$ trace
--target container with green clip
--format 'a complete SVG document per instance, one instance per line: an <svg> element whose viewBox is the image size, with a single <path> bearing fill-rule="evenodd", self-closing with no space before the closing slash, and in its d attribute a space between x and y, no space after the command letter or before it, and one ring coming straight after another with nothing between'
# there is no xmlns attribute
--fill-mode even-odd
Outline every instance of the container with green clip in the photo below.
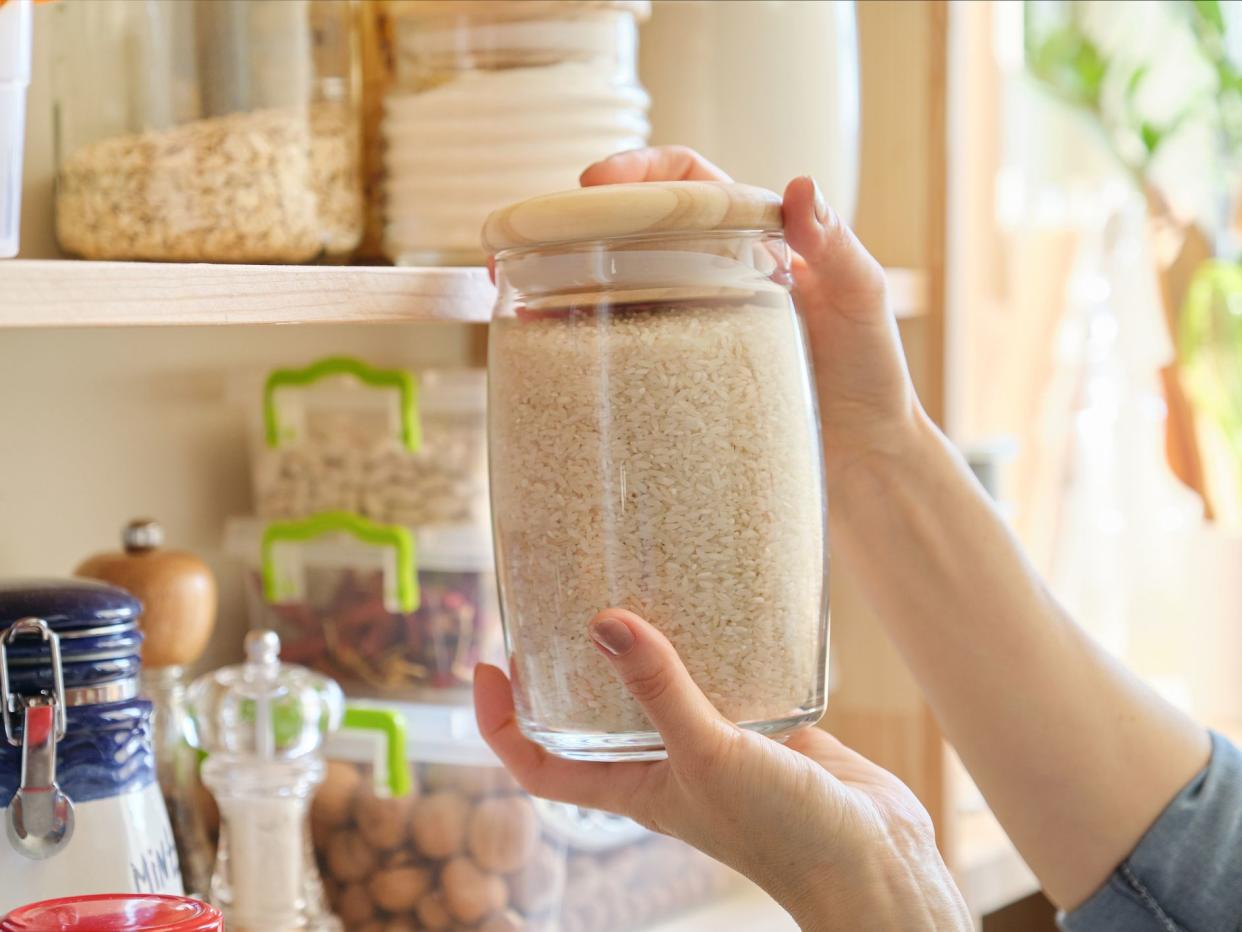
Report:
<svg viewBox="0 0 1242 932"><path fill-rule="evenodd" d="M464 929L557 930L566 874L567 834L574 809L530 798L513 782L478 734L471 706L369 702L350 704L343 727L326 744L327 773L311 807L313 845L330 904L348 929ZM404 745L392 737L394 718L404 726Z"/></svg>
<svg viewBox="0 0 1242 932"><path fill-rule="evenodd" d="M226 549L244 564L252 625L277 630L285 646L286 656L335 678L350 696L425 701L458 701L464 698L476 661L502 657L490 537L484 528L471 524L411 528L375 522L346 512L328 512L298 521L231 520L226 531Z"/></svg>
<svg viewBox="0 0 1242 932"><path fill-rule="evenodd" d="M416 374L400 368L380 368L350 357L328 357L302 367L276 369L266 375L262 385L248 388L255 497L258 514L266 518L299 519L324 511L350 511L379 522L414 525L486 521L485 375L482 370L436 370Z"/></svg>

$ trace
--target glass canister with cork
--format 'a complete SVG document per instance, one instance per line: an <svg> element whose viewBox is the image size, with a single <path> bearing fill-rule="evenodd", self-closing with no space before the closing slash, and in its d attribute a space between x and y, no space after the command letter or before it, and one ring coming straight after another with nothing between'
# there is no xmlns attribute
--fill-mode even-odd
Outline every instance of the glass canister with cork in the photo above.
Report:
<svg viewBox="0 0 1242 932"><path fill-rule="evenodd" d="M586 625L595 613L612 605L630 609L657 625L675 645L694 679L726 717L762 733L778 735L818 719L825 708L827 643L826 505L815 397L801 327L790 296L790 254L782 235L780 199L774 193L741 185L674 182L595 187L538 197L492 213L484 229L484 244L495 257L498 299L489 339L489 438L492 503L502 613L520 723L527 734L557 754L594 760L662 757L660 737L590 642Z"/></svg>
<svg viewBox="0 0 1242 932"><path fill-rule="evenodd" d="M0 845L0 909L8 910L33 901L76 895L126 892L182 894L176 847L157 780L151 741L152 704L139 696L140 603L122 589L87 580L24 580L0 583L0 680L4 694L5 741L0 741L0 792L7 837Z"/></svg>

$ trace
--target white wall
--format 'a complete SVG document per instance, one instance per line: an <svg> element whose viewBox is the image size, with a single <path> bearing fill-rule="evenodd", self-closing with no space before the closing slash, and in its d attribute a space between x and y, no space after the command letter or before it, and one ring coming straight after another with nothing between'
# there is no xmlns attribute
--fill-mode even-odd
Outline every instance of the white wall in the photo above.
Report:
<svg viewBox="0 0 1242 932"><path fill-rule="evenodd" d="M213 665L237 656L246 623L238 570L219 550L224 518L251 510L244 412L228 400L229 373L304 361L331 353L357 354L377 363L413 366L464 365L470 351L468 326L445 324L365 327L0 331L0 577L67 574L88 553L117 547L120 527L130 518L150 515L164 523L169 544L197 552L211 563L222 585L220 624L205 661Z"/></svg>

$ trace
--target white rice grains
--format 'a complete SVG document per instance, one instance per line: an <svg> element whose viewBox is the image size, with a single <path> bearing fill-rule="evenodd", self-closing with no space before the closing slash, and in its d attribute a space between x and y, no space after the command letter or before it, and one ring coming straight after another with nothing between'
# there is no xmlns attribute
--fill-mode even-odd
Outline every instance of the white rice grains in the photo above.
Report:
<svg viewBox="0 0 1242 932"><path fill-rule="evenodd" d="M491 481L505 624L518 678L518 710L528 731L606 734L651 732L650 722L588 639L586 622L602 608L621 605L648 619L670 638L697 683L725 717L752 724L818 716L824 701L826 654L824 500L818 435L799 325L791 306L664 307L591 316L495 321L492 331L490 378Z"/></svg>

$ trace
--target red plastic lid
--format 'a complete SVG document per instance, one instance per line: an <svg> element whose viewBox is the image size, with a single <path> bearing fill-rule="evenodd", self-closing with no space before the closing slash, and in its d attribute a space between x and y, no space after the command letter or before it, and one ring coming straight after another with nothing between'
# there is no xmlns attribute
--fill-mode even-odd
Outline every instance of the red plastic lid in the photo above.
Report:
<svg viewBox="0 0 1242 932"><path fill-rule="evenodd" d="M197 900L177 895L131 894L109 894L69 897L33 903L13 910L0 923L0 932L221 932L224 928L222 914L217 908Z"/></svg>

